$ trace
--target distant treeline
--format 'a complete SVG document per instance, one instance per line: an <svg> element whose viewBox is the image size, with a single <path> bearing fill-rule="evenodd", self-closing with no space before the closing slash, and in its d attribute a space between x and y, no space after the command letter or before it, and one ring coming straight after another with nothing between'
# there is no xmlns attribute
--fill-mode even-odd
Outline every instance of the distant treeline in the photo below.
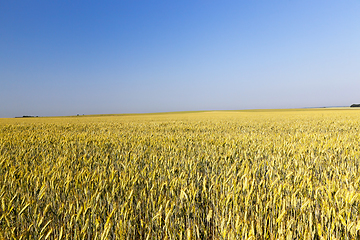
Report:
<svg viewBox="0 0 360 240"><path fill-rule="evenodd" d="M24 115L26 116L18 117L14 117L17 118L26 118L37 117L39 116L30 116Z"/></svg>
<svg viewBox="0 0 360 240"><path fill-rule="evenodd" d="M360 107L360 104L353 104L349 107Z"/></svg>

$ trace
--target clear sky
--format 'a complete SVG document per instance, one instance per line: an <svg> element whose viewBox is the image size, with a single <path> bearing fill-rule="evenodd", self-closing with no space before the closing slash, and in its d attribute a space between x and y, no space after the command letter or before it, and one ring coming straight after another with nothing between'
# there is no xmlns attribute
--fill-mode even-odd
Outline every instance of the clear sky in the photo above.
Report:
<svg viewBox="0 0 360 240"><path fill-rule="evenodd" d="M287 108L329 106L344 106L360 102L360 1L356 0L251 0L223 1L201 0L164 1L144 0L102 1L50 0L6 1L0 2L0 117L10 117L28 115L50 116L61 115L151 112L195 110L218 110L264 108Z"/></svg>

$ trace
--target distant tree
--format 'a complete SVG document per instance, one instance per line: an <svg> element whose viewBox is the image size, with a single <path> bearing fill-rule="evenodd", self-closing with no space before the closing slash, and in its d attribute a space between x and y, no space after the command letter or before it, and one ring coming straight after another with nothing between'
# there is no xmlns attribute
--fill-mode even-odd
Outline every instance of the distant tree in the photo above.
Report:
<svg viewBox="0 0 360 240"><path fill-rule="evenodd" d="M349 107L360 107L360 104L353 104Z"/></svg>

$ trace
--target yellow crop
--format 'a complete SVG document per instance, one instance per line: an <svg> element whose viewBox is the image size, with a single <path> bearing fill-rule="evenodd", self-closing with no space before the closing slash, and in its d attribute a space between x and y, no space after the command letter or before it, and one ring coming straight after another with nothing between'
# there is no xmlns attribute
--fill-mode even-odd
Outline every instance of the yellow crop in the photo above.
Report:
<svg viewBox="0 0 360 240"><path fill-rule="evenodd" d="M133 115L14 119L0 119L0 239L360 239L360 111L355 109L309 109L303 110L236 111Z"/></svg>

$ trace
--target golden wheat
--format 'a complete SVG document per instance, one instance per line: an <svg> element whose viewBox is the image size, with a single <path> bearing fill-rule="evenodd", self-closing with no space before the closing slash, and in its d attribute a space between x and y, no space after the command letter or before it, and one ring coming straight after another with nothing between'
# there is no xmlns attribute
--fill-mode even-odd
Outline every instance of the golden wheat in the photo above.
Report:
<svg viewBox="0 0 360 240"><path fill-rule="evenodd" d="M360 111L350 109L332 110L314 110L210 112L137 115L19 119L1 119L0 125L0 239L360 239L360 144Z"/></svg>

